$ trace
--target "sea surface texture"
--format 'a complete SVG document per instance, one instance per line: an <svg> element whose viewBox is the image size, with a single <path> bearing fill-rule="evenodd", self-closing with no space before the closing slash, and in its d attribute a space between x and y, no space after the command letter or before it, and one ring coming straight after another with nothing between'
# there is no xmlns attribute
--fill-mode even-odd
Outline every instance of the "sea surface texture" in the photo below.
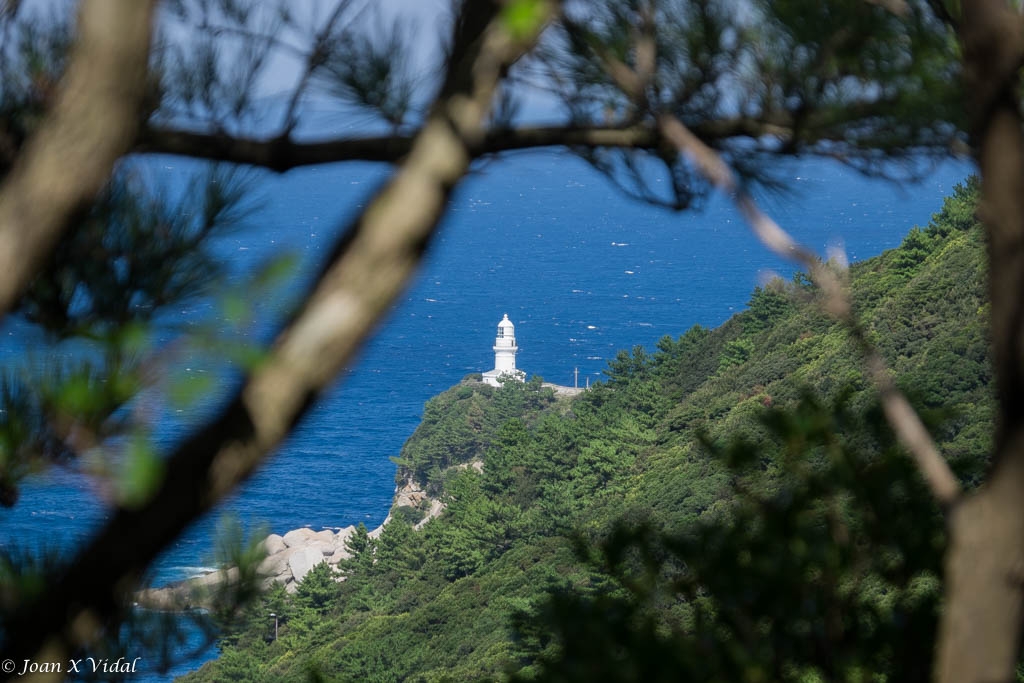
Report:
<svg viewBox="0 0 1024 683"><path fill-rule="evenodd" d="M151 579L158 584L195 574L212 563L212 539L220 516L234 514L250 528L263 524L278 534L301 526L336 528L361 522L372 528L384 520L393 495L395 467L391 461L418 423L424 402L470 373L491 369L496 326L506 312L516 328L519 368L557 384L572 385L577 367L580 385L600 380L608 358L639 343L651 350L662 335L679 335L693 325L716 326L744 306L753 287L778 274L790 278L794 269L758 244L733 208L721 198L711 198L699 212L673 213L629 200L589 166L563 152L523 153L480 166L462 185L417 277L357 360L269 463L218 511L196 523L161 557ZM792 162L778 171L788 193L762 194L764 207L795 236L819 253L841 248L852 262L896 246L913 224L924 225L969 168L952 164L937 168L923 183L896 187L829 161ZM387 167L356 164L253 176L258 208L243 227L222 238L217 247L238 283L267 258L290 251L306 264L318 263L346 223L385 178ZM0 548L56 548L72 554L107 516L93 489L73 471L57 470L28 481L16 508L0 511ZM214 407L215 396L192 411L169 411L157 421L160 446L169 448ZM36 343L16 320L2 327L2 363L13 367ZM179 190L196 167L167 157L144 167L154 182ZM222 396L235 382L198 354L182 359L180 372L215 373ZM220 309L214 301L198 301L174 313L175 323L215 319ZM277 309L271 306L253 337L269 339ZM163 680L162 676L146 673L135 680Z"/></svg>

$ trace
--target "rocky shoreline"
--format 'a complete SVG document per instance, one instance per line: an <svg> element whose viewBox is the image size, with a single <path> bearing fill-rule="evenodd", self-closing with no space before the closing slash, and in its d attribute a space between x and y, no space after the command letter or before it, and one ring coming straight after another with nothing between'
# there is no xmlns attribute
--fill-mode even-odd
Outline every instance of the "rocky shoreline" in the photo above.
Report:
<svg viewBox="0 0 1024 683"><path fill-rule="evenodd" d="M265 590L276 584L282 584L287 592L294 593L303 579L314 567L325 562L337 572L337 581L343 581L344 577L337 568L341 562L352 557L346 542L356 531L356 526L347 526L335 532L330 529L315 531L308 527L291 530L283 535L272 533L259 543L267 555L258 566ZM238 568L229 567L157 588L146 589L136 593L135 600L138 606L150 609L180 611L204 607L213 593L224 585L238 581ZM401 507L409 507L425 510L425 517L414 526L419 529L442 512L445 506L439 501L432 499L410 479L395 489L391 510L382 524L368 533L370 539L378 538L392 518L392 512Z"/></svg>

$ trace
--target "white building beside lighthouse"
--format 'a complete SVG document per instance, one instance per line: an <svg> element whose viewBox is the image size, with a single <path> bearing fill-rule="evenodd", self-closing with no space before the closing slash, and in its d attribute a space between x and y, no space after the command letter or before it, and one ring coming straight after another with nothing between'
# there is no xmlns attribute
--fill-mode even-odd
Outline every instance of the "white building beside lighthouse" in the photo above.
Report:
<svg viewBox="0 0 1024 683"><path fill-rule="evenodd" d="M521 381L525 381L525 372L516 369L515 359L518 349L515 336L514 326L506 314L498 325L496 338L493 348L495 355L495 368L482 374L482 381L493 386L500 386L499 377Z"/></svg>

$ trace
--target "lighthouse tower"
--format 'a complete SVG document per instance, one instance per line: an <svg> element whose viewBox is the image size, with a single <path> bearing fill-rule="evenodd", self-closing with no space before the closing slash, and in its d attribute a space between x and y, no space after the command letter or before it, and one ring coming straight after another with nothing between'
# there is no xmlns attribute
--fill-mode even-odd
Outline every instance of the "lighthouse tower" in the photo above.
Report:
<svg viewBox="0 0 1024 683"><path fill-rule="evenodd" d="M494 369L484 373L482 379L485 383L495 386L500 386L499 377L521 381L525 381L525 372L516 369L515 358L518 348L515 336L514 326L506 314L498 324L497 333L493 349L495 353L495 365Z"/></svg>

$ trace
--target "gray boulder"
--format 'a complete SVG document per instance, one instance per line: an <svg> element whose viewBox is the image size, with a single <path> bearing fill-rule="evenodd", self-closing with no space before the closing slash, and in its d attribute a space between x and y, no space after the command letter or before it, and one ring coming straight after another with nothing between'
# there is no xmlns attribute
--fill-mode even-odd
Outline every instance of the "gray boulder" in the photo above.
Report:
<svg viewBox="0 0 1024 683"><path fill-rule="evenodd" d="M325 542L318 540L317 539L305 547L318 550L323 556L330 556L334 553L336 549L333 543Z"/></svg>
<svg viewBox="0 0 1024 683"><path fill-rule="evenodd" d="M335 565L346 559L349 559L353 556L346 549L342 548L337 548L333 553L327 560L328 563Z"/></svg>
<svg viewBox="0 0 1024 683"><path fill-rule="evenodd" d="M320 542L328 544L334 544L335 535L334 532L328 529L324 529L323 531L317 532L310 537L310 542Z"/></svg>
<svg viewBox="0 0 1024 683"><path fill-rule="evenodd" d="M319 548L309 547L305 547L298 550L288 558L288 565L296 582L300 582L313 567L325 560L323 553Z"/></svg>
<svg viewBox="0 0 1024 683"><path fill-rule="evenodd" d="M301 528L289 531L284 535L282 539L285 545L290 548L304 545L316 534L310 528Z"/></svg>
<svg viewBox="0 0 1024 683"><path fill-rule="evenodd" d="M299 548L287 548L283 550L267 557L259 564L258 571L265 576L278 576L289 573L288 562L291 555L301 549Z"/></svg>
<svg viewBox="0 0 1024 683"><path fill-rule="evenodd" d="M273 555L286 549L287 547L280 535L276 534L269 534L263 542L263 547L267 555Z"/></svg>

